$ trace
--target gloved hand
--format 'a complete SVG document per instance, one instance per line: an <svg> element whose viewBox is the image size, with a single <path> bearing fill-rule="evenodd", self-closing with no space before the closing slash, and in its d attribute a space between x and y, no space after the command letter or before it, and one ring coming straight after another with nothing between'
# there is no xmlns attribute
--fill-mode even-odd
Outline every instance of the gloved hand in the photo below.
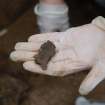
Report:
<svg viewBox="0 0 105 105"><path fill-rule="evenodd" d="M23 66L26 70L37 73L55 76L63 76L65 75L74 73L80 71L88 69L86 68L91 68L91 70L89 74L88 74L86 78L81 85L79 91L81 94L85 95L87 94L95 88L105 77L105 32L105 26L104 28L105 19L101 17L98 17L92 21L92 23L78 27L72 28L64 32L60 32L41 34L31 36L28 40L28 42L20 42L15 45L15 51L11 53L11 55L10 56L13 61L24 61ZM41 45L42 44L47 41L48 40L49 40L53 42L55 44L57 52L56 54L51 60L48 65L47 70L42 70L40 66L34 63L34 56L37 54L39 49Z"/></svg>

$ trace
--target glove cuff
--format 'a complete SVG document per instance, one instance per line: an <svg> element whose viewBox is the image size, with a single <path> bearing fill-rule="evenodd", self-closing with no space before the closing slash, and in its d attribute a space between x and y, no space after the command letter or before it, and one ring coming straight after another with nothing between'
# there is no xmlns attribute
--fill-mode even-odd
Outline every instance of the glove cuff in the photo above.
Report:
<svg viewBox="0 0 105 105"><path fill-rule="evenodd" d="M63 16L68 15L68 8L66 4L55 5L42 3L40 3L36 5L34 9L34 12L39 16L61 16L59 17Z"/></svg>
<svg viewBox="0 0 105 105"><path fill-rule="evenodd" d="M42 32L53 32L57 30L62 31L66 31L64 30L68 29L69 25L68 8L66 4L61 4L57 5L59 4L55 5L51 4L47 4L40 2L42 3L37 4L35 7L34 11L37 16L37 23L39 27L40 31L40 32L44 33Z"/></svg>

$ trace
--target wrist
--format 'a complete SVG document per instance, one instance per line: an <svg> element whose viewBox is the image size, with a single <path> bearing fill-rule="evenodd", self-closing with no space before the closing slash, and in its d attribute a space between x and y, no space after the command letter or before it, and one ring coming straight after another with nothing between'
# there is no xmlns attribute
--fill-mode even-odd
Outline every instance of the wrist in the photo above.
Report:
<svg viewBox="0 0 105 105"><path fill-rule="evenodd" d="M51 4L56 5L60 4L64 4L64 0L44 0L40 1L40 2L50 5Z"/></svg>
<svg viewBox="0 0 105 105"><path fill-rule="evenodd" d="M36 5L34 11L36 15L41 16L46 16L44 17L49 16L54 16L56 17L61 16L59 17L63 16L66 16L67 18L68 14L68 6L66 4L56 5L51 4L51 5L43 3L40 3Z"/></svg>

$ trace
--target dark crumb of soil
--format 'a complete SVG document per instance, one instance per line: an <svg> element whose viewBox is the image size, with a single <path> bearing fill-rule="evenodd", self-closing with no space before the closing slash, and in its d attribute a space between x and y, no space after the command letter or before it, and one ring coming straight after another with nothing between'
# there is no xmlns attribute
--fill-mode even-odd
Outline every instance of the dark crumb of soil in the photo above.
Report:
<svg viewBox="0 0 105 105"><path fill-rule="evenodd" d="M41 45L40 50L39 48L39 52L35 57L35 62L40 65L43 70L46 70L47 69L47 65L48 63L51 59L56 53L56 48L54 44L50 41L48 39L48 41Z"/></svg>

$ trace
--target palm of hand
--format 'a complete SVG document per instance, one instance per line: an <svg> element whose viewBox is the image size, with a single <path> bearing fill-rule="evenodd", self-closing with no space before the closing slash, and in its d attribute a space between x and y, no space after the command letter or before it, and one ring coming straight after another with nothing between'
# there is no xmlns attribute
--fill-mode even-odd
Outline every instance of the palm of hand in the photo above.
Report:
<svg viewBox="0 0 105 105"><path fill-rule="evenodd" d="M65 31L67 32L54 33L50 33L39 35L34 35L29 38L28 42L21 42L16 44L15 49L17 51L15 51L11 54L11 58L15 61L24 61L23 66L25 69L33 72L50 75L55 76L63 76L65 75L74 73L79 71L84 70L87 68L93 67L93 68L84 81L80 87L80 93L83 94L88 94L91 90L95 88L95 87L99 82L105 78L105 73L103 76L103 72L105 72L102 65L104 60L102 59L104 54L103 55L104 49L103 43L105 39L105 33L101 30L99 29L95 26L91 24L90 24L79 27L75 28L70 28L72 29ZM40 67L39 65L35 64L34 60L34 56L37 54L39 49L41 45L42 44L47 41L48 40L49 40L53 42L55 44L57 52L56 54L51 60L48 65L47 70L43 71ZM103 70L99 71L100 67ZM102 49L99 48L102 47ZM97 74L97 78L96 76Z"/></svg>

